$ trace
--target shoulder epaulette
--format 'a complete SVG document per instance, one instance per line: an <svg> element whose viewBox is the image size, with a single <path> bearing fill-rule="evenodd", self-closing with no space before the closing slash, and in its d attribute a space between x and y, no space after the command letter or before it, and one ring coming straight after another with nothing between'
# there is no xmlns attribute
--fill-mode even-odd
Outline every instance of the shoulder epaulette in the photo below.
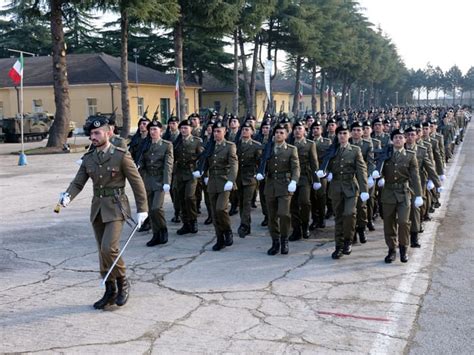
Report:
<svg viewBox="0 0 474 355"><path fill-rule="evenodd" d="M126 153L127 151L125 148L119 147L118 146L114 146L114 149L121 152Z"/></svg>

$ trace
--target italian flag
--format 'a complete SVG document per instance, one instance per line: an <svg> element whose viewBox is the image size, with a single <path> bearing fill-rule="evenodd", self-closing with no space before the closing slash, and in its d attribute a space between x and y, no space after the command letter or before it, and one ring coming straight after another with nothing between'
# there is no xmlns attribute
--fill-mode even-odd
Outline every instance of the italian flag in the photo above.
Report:
<svg viewBox="0 0 474 355"><path fill-rule="evenodd" d="M10 77L14 83L16 85L20 84L22 76L23 76L23 56L21 56L15 63L13 67L10 69L9 74Z"/></svg>

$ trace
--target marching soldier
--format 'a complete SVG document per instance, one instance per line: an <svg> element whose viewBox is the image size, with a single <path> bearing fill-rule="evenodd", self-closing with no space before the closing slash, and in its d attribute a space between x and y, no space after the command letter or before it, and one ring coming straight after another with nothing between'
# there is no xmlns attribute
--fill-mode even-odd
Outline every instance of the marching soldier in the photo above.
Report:
<svg viewBox="0 0 474 355"><path fill-rule="evenodd" d="M262 181L258 181L258 190L262 212L264 218L262 222L261 221L261 226L265 227L268 226L268 212L265 195L264 190L265 192L265 180L260 180ZM257 135L256 140L263 145L267 144L270 138L271 119L264 119L261 124L259 132Z"/></svg>
<svg viewBox="0 0 474 355"><path fill-rule="evenodd" d="M137 131L130 141L128 148L135 163L138 164L140 158L141 152L142 147L144 142L148 136L147 126L150 120L142 117L138 121L138 127Z"/></svg>
<svg viewBox="0 0 474 355"><path fill-rule="evenodd" d="M209 225L213 223L211 206L210 203L209 196L207 192L207 187L199 177L197 177L196 197L197 211L199 215L199 210L200 202L203 194L208 217L206 219L204 222L205 225ZM203 135L202 145L203 149L210 141L213 133L212 132L213 126L217 121L214 119L209 119L206 124L205 131Z"/></svg>
<svg viewBox="0 0 474 355"><path fill-rule="evenodd" d="M369 185L369 193L370 197L366 204L367 204L367 227L370 231L374 231L375 227L373 223L374 218L374 214L378 206L376 203L377 199L376 198L376 191L378 191L374 180L372 176L373 170L369 173L369 178L372 178L370 182L368 179L368 184L374 186L370 187ZM381 143L378 139L371 137L372 130L372 126L370 121L363 121L363 138L372 141L373 152L382 150ZM374 158L375 160L375 153Z"/></svg>
<svg viewBox="0 0 474 355"><path fill-rule="evenodd" d="M65 192L61 193L60 202L65 208L81 191L90 177L93 182L93 195L90 218L97 243L101 276L105 277L114 261L119 254L120 238L124 221L131 216L130 206L125 191L125 178L129 181L134 195L137 207L137 223L139 227L147 217L146 194L142 179L129 153L123 148L114 146L110 142L111 131L106 118L99 117L90 122L90 126L85 128L86 134L90 134L91 141L96 149L85 154L78 173ZM116 304L122 307L128 299L130 285L126 278L126 268L123 260L119 259L105 284L106 289L103 297L93 305L95 309L103 309L106 305Z"/></svg>
<svg viewBox="0 0 474 355"><path fill-rule="evenodd" d="M207 158L207 172L202 172L208 174L207 187L212 213L212 218L216 233L217 238L217 242L212 248L215 252L233 244L233 235L231 227L231 223L227 209L228 207L230 193L235 187L235 183L238 170L238 159L236 153L236 147L234 143L225 140L225 133L226 129L222 121L217 121L213 126L213 134L215 143L215 147L211 153Z"/></svg>
<svg viewBox="0 0 474 355"><path fill-rule="evenodd" d="M393 152L389 158L385 161L381 173L382 177L379 184L383 186L381 200L384 213L384 233L386 243L389 249L388 254L385 258L385 263L392 263L396 257L396 248L399 247L400 253L400 260L404 263L408 261L407 249L409 241L411 202L412 194L416 196L414 200L415 209L421 207L423 203L421 186L419 174L418 164L415 152L404 148L406 140L403 130L394 130L391 134L391 139L393 142Z"/></svg>
<svg viewBox="0 0 474 355"><path fill-rule="evenodd" d="M363 158L367 166L369 195L370 195L370 189L372 189L374 185L374 181L371 175L375 168L373 148L372 141L362 138L363 132L363 124L360 122L354 122L351 126L351 133L350 144L358 146L361 150ZM367 239L365 235L365 229L368 223L367 210L367 204L358 199L357 202L356 233L354 236L354 242L357 242L357 234L361 243L366 243Z"/></svg>
<svg viewBox="0 0 474 355"><path fill-rule="evenodd" d="M325 228L325 216L327 200L326 198L327 194L327 188L328 184L326 179L320 179L321 188L317 190L311 189L311 203L313 219L313 222L310 227L310 231L318 228ZM321 121L316 120L311 127L313 140L316 144L318 162L318 166L321 166L327 150L333 142L328 138L323 137L323 126Z"/></svg>
<svg viewBox="0 0 474 355"><path fill-rule="evenodd" d="M288 254L289 250L288 242L289 234L291 228L290 205L292 196L296 189L300 174L300 167L296 147L285 143L288 136L288 130L284 124L277 124L274 130L274 140L268 161L265 161L266 167L265 175L258 173L257 180L262 181L266 174L265 186L265 195L269 217L269 221L268 225L272 240L272 246L267 252L268 255L276 255L280 250L281 245L281 254Z"/></svg>
<svg viewBox="0 0 474 355"><path fill-rule="evenodd" d="M153 120L148 125L148 129L151 140L151 144L144 150L142 161L140 165L143 170L143 177L147 194L148 203L150 214L150 219L153 233L153 237L146 245L150 247L160 244L166 244L168 241L168 233L163 206L165 193L170 192L170 188L173 166L173 147L172 143L161 138L161 131L162 125L158 120Z"/></svg>
<svg viewBox="0 0 474 355"><path fill-rule="evenodd" d="M193 173L196 169L196 163L202 151L202 139L195 137L191 134L191 124L189 120L184 120L178 124L181 136L177 138L174 144L174 175L173 180L176 184L176 198L182 212L183 222L183 226L177 232L178 235L198 232L197 221L196 188L198 180L193 177Z"/></svg>
<svg viewBox="0 0 474 355"><path fill-rule="evenodd" d="M335 250L332 254L332 259L338 259L345 255L350 255L352 251L351 247L356 225L356 205L359 195L363 202L367 201L369 197L367 182L367 168L362 156L360 148L349 143L349 128L344 122L336 131L339 147L335 157L329 162L328 169L330 173L327 180L331 179L328 194L332 201L335 214L335 238L336 246Z"/></svg>
<svg viewBox="0 0 474 355"><path fill-rule="evenodd" d="M386 134L384 131L383 121L382 117L377 117L377 118L373 120L372 125L373 132L372 134L372 138L374 138L380 141L381 143L381 148L383 148L390 143L390 135Z"/></svg>
<svg viewBox="0 0 474 355"><path fill-rule="evenodd" d="M127 141L123 138L116 134L116 122L115 113L108 118L109 126L111 133L110 143L115 146L121 148L126 149L128 148L127 143Z"/></svg>
<svg viewBox="0 0 474 355"><path fill-rule="evenodd" d="M167 128L165 132L162 137L165 140L169 141L174 144L180 133L178 126L179 120L177 116L171 116L167 122ZM172 181L171 188L171 197L173 205L174 211L174 215L170 222L176 223L180 223L181 221L180 217L181 211L179 202L177 196L177 185L174 180L175 175L175 171L173 171Z"/></svg>
<svg viewBox="0 0 474 355"><path fill-rule="evenodd" d="M236 139L238 138L238 134L240 126L239 118L232 114L229 114L229 128L226 133L225 139L229 141L237 144ZM238 191L234 189L231 193L229 200L230 200L231 207L229 211L229 215L232 216L238 213L239 203L239 196Z"/></svg>
<svg viewBox="0 0 474 355"><path fill-rule="evenodd" d="M247 235L251 233L251 204L254 193L257 187L257 181L255 177L260 160L262 149L262 144L251 138L255 129L250 122L246 122L242 125L241 132L241 138L240 142L237 142L237 154L239 161L239 166L237 178L237 189L239 200L241 222L238 231L239 237L243 238Z"/></svg>
<svg viewBox="0 0 474 355"><path fill-rule="evenodd" d="M191 121L192 129L192 135L196 137L201 137L202 131L202 129L200 125L200 118L199 114L195 113L193 113L187 118Z"/></svg>
<svg viewBox="0 0 474 355"><path fill-rule="evenodd" d="M293 228L293 233L288 240L295 241L302 238L309 239L309 221L311 210L311 202L310 198L312 189L318 190L322 187L319 179L315 174L319 167L316 149L316 144L312 141L305 138L306 134L306 127L304 122L298 121L293 125L294 145L297 149L300 166L300 177L297 184L297 188L291 200L291 220Z"/></svg>

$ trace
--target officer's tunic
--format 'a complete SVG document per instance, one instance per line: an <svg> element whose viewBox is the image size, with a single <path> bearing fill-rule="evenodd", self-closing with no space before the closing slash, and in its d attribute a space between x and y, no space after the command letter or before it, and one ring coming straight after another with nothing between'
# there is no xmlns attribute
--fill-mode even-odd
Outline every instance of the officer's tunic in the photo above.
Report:
<svg viewBox="0 0 474 355"><path fill-rule="evenodd" d="M327 201L327 188L328 184L326 179L321 179L320 182L322 186L319 190L311 190L311 204L313 219L318 221L319 226L324 224L325 212ZM318 163L319 166L321 166L325 158L326 152L332 143L329 138L324 138L323 136L313 139L316 144Z"/></svg>
<svg viewBox="0 0 474 355"><path fill-rule="evenodd" d="M93 195L90 216L99 252L100 273L104 278L110 267L118 255L120 246L120 238L124 220L131 217L130 206L125 191L125 179L129 180L135 199L138 212L147 212L146 195L144 184L130 155L125 149L110 145L108 149L102 153L96 149L85 154L78 172L67 190L73 200L83 188L90 177L93 182ZM111 274L109 280L125 277L125 264L121 258Z"/></svg>

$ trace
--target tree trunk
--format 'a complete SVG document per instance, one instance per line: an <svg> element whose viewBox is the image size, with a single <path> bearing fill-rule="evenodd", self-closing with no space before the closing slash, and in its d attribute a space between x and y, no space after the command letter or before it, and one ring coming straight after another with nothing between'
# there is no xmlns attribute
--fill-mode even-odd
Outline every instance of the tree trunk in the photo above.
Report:
<svg viewBox="0 0 474 355"><path fill-rule="evenodd" d="M435 101L436 107L438 104L438 99L439 93L439 89L436 89L436 96Z"/></svg>
<svg viewBox="0 0 474 355"><path fill-rule="evenodd" d="M459 105L463 106L461 105L463 105L463 100L464 92L465 91L461 90L460 101Z"/></svg>
<svg viewBox="0 0 474 355"><path fill-rule="evenodd" d="M238 55L238 37L237 28L236 28L233 35L234 39L234 69L233 67L234 73L234 88L233 105L232 109L234 116L235 114L238 118L239 112L239 81L238 60L239 60Z"/></svg>
<svg viewBox="0 0 474 355"><path fill-rule="evenodd" d="M246 57L244 47L244 42L242 33L241 29L239 29L238 34L239 43L241 56L242 68L243 75L244 79L244 84L243 82L245 94L245 103L247 114L251 113L252 109L251 110L252 104L250 89L250 83L248 70L246 61Z"/></svg>
<svg viewBox="0 0 474 355"><path fill-rule="evenodd" d="M256 109L256 79L258 62L259 42L259 35L256 35L254 42L255 45L253 53L252 69L251 73L250 84L250 102L251 114L255 116L258 120Z"/></svg>
<svg viewBox="0 0 474 355"><path fill-rule="evenodd" d="M316 64L313 64L312 71L312 78L311 105L312 114L315 114L317 110L316 105L317 107L317 87L316 89L317 84L316 75L317 71L316 70Z"/></svg>
<svg viewBox="0 0 474 355"><path fill-rule="evenodd" d="M298 56L296 60L296 68L295 85L293 101L292 111L295 116L298 115L299 110L300 94L299 96L300 91L300 87L301 83L300 84L301 69L302 57Z"/></svg>
<svg viewBox="0 0 474 355"><path fill-rule="evenodd" d="M456 93L456 89L454 86L453 91L453 96L452 94L453 97L452 104L454 107L455 103L455 97Z"/></svg>
<svg viewBox="0 0 474 355"><path fill-rule="evenodd" d="M421 88L418 88L418 97L417 102L418 100L418 106L420 106L420 100L421 92Z"/></svg>
<svg viewBox="0 0 474 355"><path fill-rule="evenodd" d="M321 75L320 73L321 78L320 95L320 106L319 110L321 113L326 111L325 106L325 87L324 89L325 81L325 72L322 68L321 71Z"/></svg>
<svg viewBox="0 0 474 355"><path fill-rule="evenodd" d="M345 78L343 81L342 93L341 102L339 108L342 110L346 108L346 104L347 86L347 82Z"/></svg>
<svg viewBox="0 0 474 355"><path fill-rule="evenodd" d="M121 137L126 138L129 136L131 123L130 116L129 86L128 77L128 34L129 20L127 10L123 9L121 12L120 24L121 28L121 96L122 112L123 122L121 134L120 133Z"/></svg>
<svg viewBox="0 0 474 355"><path fill-rule="evenodd" d="M56 109L54 122L49 132L47 147L60 147L67 142L67 137L69 129L71 111L70 110L69 85L67 77L66 50L62 18L62 8L63 0L50 0L51 14L51 21L52 49L54 89L55 105Z"/></svg>
<svg viewBox="0 0 474 355"><path fill-rule="evenodd" d="M333 86L332 79L331 75L328 79L328 87L329 85L328 92L328 106L329 111L334 111L332 96L332 90Z"/></svg>
<svg viewBox="0 0 474 355"><path fill-rule="evenodd" d="M185 116L185 92L183 64L183 18L181 13L174 27L174 39L175 61L175 67L178 73L179 77L179 112L178 119L181 121ZM178 103L175 104L178 105Z"/></svg>

